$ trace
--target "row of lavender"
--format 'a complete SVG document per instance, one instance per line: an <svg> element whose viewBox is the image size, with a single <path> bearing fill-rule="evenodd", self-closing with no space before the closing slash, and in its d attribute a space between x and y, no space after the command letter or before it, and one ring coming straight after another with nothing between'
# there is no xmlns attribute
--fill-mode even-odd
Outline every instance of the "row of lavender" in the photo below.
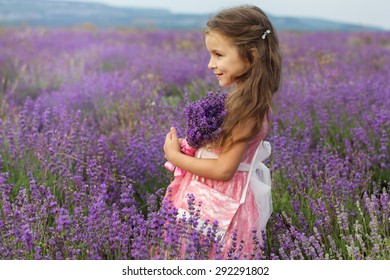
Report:
<svg viewBox="0 0 390 280"><path fill-rule="evenodd" d="M268 226L265 245L257 247L251 256L240 255L241 247L256 240L235 241L233 248L221 248L211 232L203 239L187 225L196 223L197 209L189 220L177 216L174 208L162 198L171 176L163 167L164 159L162 148L165 135L171 125L178 127L181 135L185 124L182 106L184 91L196 97L217 86L207 68L207 57L201 33L112 31L56 30L0 30L0 196L0 259L203 259L214 250L216 258L222 257L222 250L228 250L228 258L283 259L389 259L390 244L389 231L389 117L390 33L286 33L281 35L284 64L283 87L276 97L272 130L268 139L273 145L273 155L268 163L273 173L274 212Z"/></svg>

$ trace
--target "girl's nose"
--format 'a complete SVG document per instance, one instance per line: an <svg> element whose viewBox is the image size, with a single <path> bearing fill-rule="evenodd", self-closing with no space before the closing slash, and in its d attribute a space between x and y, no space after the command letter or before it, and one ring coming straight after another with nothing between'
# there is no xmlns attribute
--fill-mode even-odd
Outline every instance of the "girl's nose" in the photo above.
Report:
<svg viewBox="0 0 390 280"><path fill-rule="evenodd" d="M212 58L211 57L208 64L208 68L212 70L215 69L215 63L214 63Z"/></svg>

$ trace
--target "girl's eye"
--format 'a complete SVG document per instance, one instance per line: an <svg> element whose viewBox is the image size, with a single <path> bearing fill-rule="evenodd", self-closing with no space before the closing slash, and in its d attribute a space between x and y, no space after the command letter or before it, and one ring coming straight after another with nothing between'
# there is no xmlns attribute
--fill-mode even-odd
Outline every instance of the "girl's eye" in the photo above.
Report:
<svg viewBox="0 0 390 280"><path fill-rule="evenodd" d="M218 57L221 57L223 55L219 53L214 54Z"/></svg>

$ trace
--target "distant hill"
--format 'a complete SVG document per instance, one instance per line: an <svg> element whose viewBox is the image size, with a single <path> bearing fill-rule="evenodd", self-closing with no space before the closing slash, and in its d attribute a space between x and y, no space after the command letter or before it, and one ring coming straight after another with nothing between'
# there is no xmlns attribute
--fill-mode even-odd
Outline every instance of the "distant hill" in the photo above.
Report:
<svg viewBox="0 0 390 280"><path fill-rule="evenodd" d="M0 0L0 27L18 27L23 26L56 28L61 27L72 27L87 24L91 24L99 28L109 28L126 27L144 29L175 29L187 30L194 29L202 29L210 16L207 14L200 15L194 14L177 14L164 9L130 8L122 8L114 7L102 4L92 3L70 2L34 0ZM381 29L373 27L355 25L338 22L316 19L285 17L278 17L270 15L270 17L275 27L279 30L295 30L310 31L327 30L360 31L364 30L373 31L380 31Z"/></svg>

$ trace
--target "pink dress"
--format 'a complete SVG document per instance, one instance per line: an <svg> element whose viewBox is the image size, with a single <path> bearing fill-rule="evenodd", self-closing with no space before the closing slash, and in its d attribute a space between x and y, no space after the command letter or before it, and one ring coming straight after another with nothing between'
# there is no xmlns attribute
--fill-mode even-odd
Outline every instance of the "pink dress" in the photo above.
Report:
<svg viewBox="0 0 390 280"><path fill-rule="evenodd" d="M223 246L224 258L227 258L227 252L232 246L234 241L232 238L233 231L237 231L237 239L236 243L240 246L240 240L244 241L243 245L244 247L241 253L241 258L245 255L249 258L252 253L254 248L253 239L254 236L253 229L259 230L259 214L252 188L248 186L245 202L241 204L227 230L222 242ZM248 171L240 171L240 167L231 180L227 181L220 181L204 178L199 178L209 186L238 201L240 200L244 189L248 179ZM177 209L183 200L187 201L186 194L186 189L193 176L190 172L186 172L184 176L175 178L170 185L172 195L170 198ZM259 145L266 135L266 128L251 141L240 165L250 165L257 149ZM210 149L206 153L202 153L201 158L218 157ZM257 235L261 240L261 232ZM216 200L215 204L219 204ZM210 258L214 258L211 254Z"/></svg>

